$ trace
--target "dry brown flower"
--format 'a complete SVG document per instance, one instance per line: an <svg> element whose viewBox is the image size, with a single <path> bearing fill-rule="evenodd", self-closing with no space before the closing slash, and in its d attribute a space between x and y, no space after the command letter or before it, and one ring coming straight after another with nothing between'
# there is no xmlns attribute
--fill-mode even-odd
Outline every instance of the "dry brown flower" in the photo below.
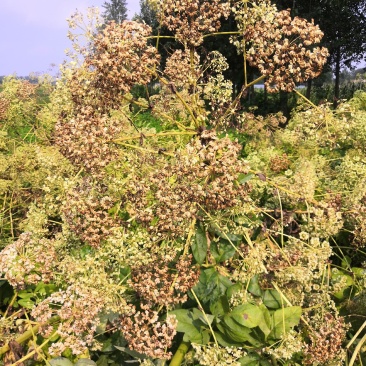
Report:
<svg viewBox="0 0 366 366"><path fill-rule="evenodd" d="M10 105L10 102L8 98L2 93L0 93L0 121L6 119L8 109Z"/></svg>
<svg viewBox="0 0 366 366"><path fill-rule="evenodd" d="M107 238L113 228L119 225L118 219L114 219L109 215L108 210L113 206L114 202L108 195L104 186L92 183L90 179L84 178L80 184L72 190L68 192L67 200L63 208L63 212L66 222L69 226L72 232L83 241L94 247L98 247L103 240Z"/></svg>
<svg viewBox="0 0 366 366"><path fill-rule="evenodd" d="M98 115L89 107L84 107L77 116L69 120L60 120L55 127L55 143L59 148L62 154L70 160L75 165L94 175L99 175L103 173L103 169L118 155L116 150L111 142L121 131L123 127L121 121L111 118L106 115Z"/></svg>
<svg viewBox="0 0 366 366"><path fill-rule="evenodd" d="M303 82L316 77L320 74L329 54L327 49L323 47L316 47L310 50L310 46L320 42L323 36L323 32L314 23L298 17L291 19L289 9L275 13L274 21L269 21L265 19L257 22L253 25L248 25L245 31L244 36L247 42L250 42L251 46L247 53L247 59L251 66L257 67L262 74L268 76L265 84L269 92L276 92L280 90L289 92L295 88L295 83Z"/></svg>
<svg viewBox="0 0 366 366"><path fill-rule="evenodd" d="M275 156L271 158L270 163L270 168L273 172L277 173L288 169L291 163L286 153L283 153L282 156L278 155Z"/></svg>
<svg viewBox="0 0 366 366"><path fill-rule="evenodd" d="M204 130L199 136L195 138L183 149L177 153L176 158L167 163L161 168L153 172L147 177L136 176L129 184L126 198L131 204L129 213L145 226L149 231L160 235L168 233L173 236L184 236L190 223L202 207L206 213L233 207L241 201L246 199L248 192L248 186L238 184L237 180L240 174L247 174L248 167L245 161L239 159L240 145L226 137L219 140L214 130Z"/></svg>
<svg viewBox="0 0 366 366"><path fill-rule="evenodd" d="M197 282L201 271L191 266L192 256L190 255L185 258L181 257L174 266L167 260L160 260L144 266L140 266L132 269L130 284L137 293L139 297L148 304L154 304L163 305L168 307L174 304L182 303L188 300L187 293Z"/></svg>
<svg viewBox="0 0 366 366"><path fill-rule="evenodd" d="M21 234L18 240L4 248L0 256L0 271L13 287L20 289L24 288L26 284L37 284L40 282L49 283L53 278L54 267L57 259L57 255L54 245L54 241L44 238L40 239L32 237L31 233L27 232Z"/></svg>
<svg viewBox="0 0 366 366"><path fill-rule="evenodd" d="M123 334L129 344L130 348L140 353L148 355L149 357L163 359L170 359L172 355L171 352L166 351L171 347L173 339L176 333L176 328L177 322L174 316L167 315L165 322L159 321L158 312L151 310L149 306L141 304L141 311L134 311L122 317L121 322Z"/></svg>
<svg viewBox="0 0 366 366"><path fill-rule="evenodd" d="M341 356L342 350L342 344L346 336L346 325L342 317L336 317L328 312L325 316L324 322L321 325L318 330L310 332L310 344L305 344L305 355L304 364L308 365L325 364L330 361L335 361Z"/></svg>
<svg viewBox="0 0 366 366"><path fill-rule="evenodd" d="M189 47L195 47L201 45L203 41L203 35L207 33L211 33L216 31L221 27L220 18L224 17L227 18L230 13L230 4L227 2L222 2L218 0L203 1L197 0L167 0L163 2L162 9L164 14L162 22L169 30L175 32L175 36L180 42Z"/></svg>

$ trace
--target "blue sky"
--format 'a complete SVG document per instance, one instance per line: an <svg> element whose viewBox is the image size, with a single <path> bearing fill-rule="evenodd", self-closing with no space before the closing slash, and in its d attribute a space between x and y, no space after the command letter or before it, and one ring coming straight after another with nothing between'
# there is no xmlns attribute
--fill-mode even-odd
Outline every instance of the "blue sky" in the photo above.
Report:
<svg viewBox="0 0 366 366"><path fill-rule="evenodd" d="M77 9L84 13L89 6L97 6L103 11L102 5L106 0L0 0L0 75L9 75L15 73L19 76L26 76L32 73L57 73L58 65L62 63L65 58L64 50L70 47L70 42L67 37L68 27L66 20ZM127 0L129 18L140 11L139 0ZM57 64L55 68L51 68L51 64Z"/></svg>

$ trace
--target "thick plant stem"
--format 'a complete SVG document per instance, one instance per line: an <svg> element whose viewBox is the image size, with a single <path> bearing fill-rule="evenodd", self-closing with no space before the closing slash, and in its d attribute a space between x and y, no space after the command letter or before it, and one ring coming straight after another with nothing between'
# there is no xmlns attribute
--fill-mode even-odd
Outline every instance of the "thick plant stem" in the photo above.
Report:
<svg viewBox="0 0 366 366"><path fill-rule="evenodd" d="M185 342L183 341L179 346L177 350L172 358L170 363L169 366L180 366L184 358L184 357L188 351L190 346L190 344L189 342Z"/></svg>
<svg viewBox="0 0 366 366"><path fill-rule="evenodd" d="M37 334L40 326L41 325L37 324L29 330L28 330L15 339L16 343L20 344L23 343L29 339L35 334ZM0 348L0 356L4 354L10 350L8 343ZM59 316L54 316L46 323L51 324L56 322L61 319L60 318Z"/></svg>

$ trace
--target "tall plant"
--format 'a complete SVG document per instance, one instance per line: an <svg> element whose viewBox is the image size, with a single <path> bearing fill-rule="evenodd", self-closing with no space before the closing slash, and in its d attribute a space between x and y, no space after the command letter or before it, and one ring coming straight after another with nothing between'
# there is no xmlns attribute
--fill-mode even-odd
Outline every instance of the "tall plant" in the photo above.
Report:
<svg viewBox="0 0 366 366"><path fill-rule="evenodd" d="M361 143L351 142L338 122L357 109L351 105L334 117L326 107L308 108L302 105L289 128L283 133L278 127L284 120L282 116L255 117L251 111L242 111L240 100L252 84L264 80L269 92L293 91L297 83L318 75L326 61L327 50L314 45L321 40L322 33L317 26L301 18L292 19L288 11L279 12L268 0L240 1L233 6L225 1L163 1L154 3L161 23L173 33L182 46L170 55L163 70L159 67L159 36L150 36L151 27L130 20L119 24L112 22L101 33L87 32L92 42L87 50L78 47L84 56L82 63L65 67L43 118L55 126L49 143L55 151L52 161L63 161L63 170L51 169L50 160L39 158L40 171L47 165L47 177L18 226L22 233L1 251L0 270L8 296L1 298L3 335L0 354L18 363L36 357L53 365L93 362L80 360L93 357L99 364L138 360L145 365L312 365L312 364L340 364L347 358L344 346L348 327L346 318L339 313L350 289L356 307L365 279L361 267L352 269L346 256L337 268L331 266L332 246L346 219L361 248L364 238L363 223L353 212L365 213L363 180L343 176L335 183L319 173L323 169L340 175L350 168L364 177L365 166L350 151L341 165L329 164L316 148L335 151L331 159L336 159L340 140L343 150L363 149ZM228 34L242 55L245 79L241 92L232 100L232 84L223 75L229 64L217 50L204 56L197 52L206 37L216 37L222 18L234 12L239 30ZM134 98L130 91L136 85L159 84L160 92L145 99ZM138 114L150 113L160 120L160 131L136 124ZM339 209L343 198L334 194L347 177L354 195L345 195L347 216ZM247 82L246 60L262 74L256 81ZM349 135L363 136L361 124L350 124ZM235 137L246 141L245 150ZM27 342L23 350L18 345Z"/></svg>

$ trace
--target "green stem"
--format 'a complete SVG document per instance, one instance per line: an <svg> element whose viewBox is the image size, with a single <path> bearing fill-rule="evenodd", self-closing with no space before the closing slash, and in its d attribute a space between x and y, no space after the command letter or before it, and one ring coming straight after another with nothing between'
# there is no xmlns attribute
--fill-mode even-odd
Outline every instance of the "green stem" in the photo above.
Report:
<svg viewBox="0 0 366 366"><path fill-rule="evenodd" d="M23 343L32 337L33 337L34 334L38 333L39 328L41 324L37 324L29 330L28 330L15 339L15 342L19 344ZM0 356L4 354L10 350L8 343L0 348ZM56 322L61 319L60 318L59 316L54 316L46 323L51 324Z"/></svg>
<svg viewBox="0 0 366 366"><path fill-rule="evenodd" d="M317 106L312 102L305 96L297 90L295 89L293 89L293 92L299 96L303 99L310 105L322 114L325 112L323 111Z"/></svg>
<svg viewBox="0 0 366 366"><path fill-rule="evenodd" d="M170 363L169 366L180 366L184 358L190 347L190 343L189 342L185 342L183 341L179 346L177 350L172 358Z"/></svg>

